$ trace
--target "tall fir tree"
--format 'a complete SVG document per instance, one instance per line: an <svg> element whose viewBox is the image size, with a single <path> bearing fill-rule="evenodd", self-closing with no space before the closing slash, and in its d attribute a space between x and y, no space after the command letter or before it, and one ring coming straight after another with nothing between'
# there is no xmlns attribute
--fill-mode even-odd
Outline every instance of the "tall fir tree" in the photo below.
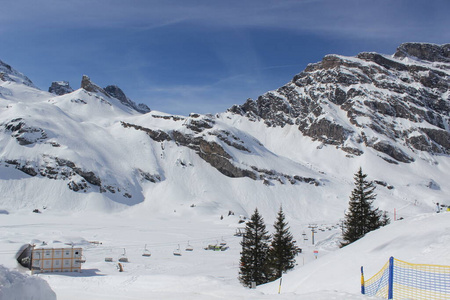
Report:
<svg viewBox="0 0 450 300"><path fill-rule="evenodd" d="M270 274L267 262L270 236L267 231L262 217L256 208L255 211L246 225L245 233L241 242L242 249L241 253L240 264L239 279L244 286L250 287L252 282L254 282L258 285L266 283L270 280Z"/></svg>
<svg viewBox="0 0 450 300"><path fill-rule="evenodd" d="M340 246L347 245L361 238L369 232L389 223L388 219L384 219L378 208L373 208L372 205L376 197L374 192L375 188L373 182L366 180L367 174L363 174L361 167L354 177L355 182L355 187L350 196L349 207L345 215L343 235L343 241Z"/></svg>
<svg viewBox="0 0 450 300"><path fill-rule="evenodd" d="M287 223L285 220L285 216L283 212L282 207L280 207L277 218L274 224L275 233L273 235L271 244L269 250L269 261L271 272L272 278L270 279L274 280L281 277L283 273L295 267L295 258L297 254L301 252L300 248L296 246L296 241L294 240Z"/></svg>

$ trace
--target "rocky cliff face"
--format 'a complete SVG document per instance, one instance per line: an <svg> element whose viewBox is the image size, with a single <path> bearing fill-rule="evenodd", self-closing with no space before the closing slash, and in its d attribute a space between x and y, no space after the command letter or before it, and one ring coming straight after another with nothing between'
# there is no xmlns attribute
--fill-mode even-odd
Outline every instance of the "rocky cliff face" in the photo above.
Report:
<svg viewBox="0 0 450 300"><path fill-rule="evenodd" d="M151 111L147 105L143 104L137 104L127 97L123 91L119 87L115 85L110 85L104 88L100 87L91 81L89 77L85 75L83 75L81 83L81 88L82 88L89 92L96 93L100 93L118 100L124 105L129 107L141 113L147 113Z"/></svg>
<svg viewBox="0 0 450 300"><path fill-rule="evenodd" d="M304 71L294 77L292 81L280 88L260 96L256 101L249 99L245 104L231 107L229 111L245 116L252 120L261 119L269 126L296 125L303 134L329 145L333 145L352 155L361 155L363 151L361 145L369 146L379 152L381 157L393 163L407 163L415 160L406 152L419 150L437 154L450 154L450 60L449 55L450 44L442 45L410 43L401 45L392 57L375 53L361 53L354 57L328 55L320 62L308 65Z"/></svg>
<svg viewBox="0 0 450 300"><path fill-rule="evenodd" d="M14 69L9 65L0 60L0 81L5 81L3 82L9 81L24 84L31 87L35 87L35 86L29 78Z"/></svg>
<svg viewBox="0 0 450 300"><path fill-rule="evenodd" d="M52 82L51 86L50 86L48 91L51 93L58 95L64 95L70 93L74 91L70 86L68 81L54 81L56 82Z"/></svg>
<svg viewBox="0 0 450 300"><path fill-rule="evenodd" d="M149 107L147 105L143 104L142 103L137 105L137 104L127 97L125 94L118 86L114 85L110 85L104 88L104 89L108 94L117 99L123 104L134 109L139 112L143 113L147 113L151 111Z"/></svg>

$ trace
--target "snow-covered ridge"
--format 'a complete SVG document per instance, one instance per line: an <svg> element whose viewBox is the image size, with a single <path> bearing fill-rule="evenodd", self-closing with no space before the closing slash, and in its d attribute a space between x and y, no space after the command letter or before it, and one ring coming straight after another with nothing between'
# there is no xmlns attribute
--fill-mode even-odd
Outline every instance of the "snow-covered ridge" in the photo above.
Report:
<svg viewBox="0 0 450 300"><path fill-rule="evenodd" d="M10 81L19 83L24 84L31 87L36 88L29 78L14 69L9 65L0 60L0 81Z"/></svg>
<svg viewBox="0 0 450 300"><path fill-rule="evenodd" d="M320 62L310 65L302 72L295 76L291 82L275 91L271 91L259 97L256 101L250 100L243 105L231 107L230 112L245 116L252 120L261 119L269 126L297 125L302 133L325 144L332 145L352 155L363 155L362 145L370 147L379 152L380 156L393 163L414 161L416 150L437 154L450 155L449 110L450 71L449 45L442 46L410 43L401 45L395 55L391 56L370 52L359 53L355 58L336 55L328 55Z"/></svg>
<svg viewBox="0 0 450 300"><path fill-rule="evenodd" d="M391 210L392 206L407 207L408 214L428 211L449 192L447 168L449 164L448 127L448 78L432 69L426 69L427 62L421 61L419 66L405 59L365 52L353 59L332 54L319 63L311 65L285 86L223 113L211 115L174 116L154 111L141 115L118 87L100 88L85 75L81 89L59 95L41 91L18 82L0 81L0 92L4 105L0 106L0 191L4 196L0 201L2 208L13 210L40 207L57 210L113 210L136 207L155 212L179 211L180 207L213 207L215 211L233 211L247 216L256 206L275 211L280 204L290 208L291 217L313 219L329 216L339 219L346 206L354 172L361 166L379 185L378 191L381 209ZM425 80L436 75L438 80Z"/></svg>

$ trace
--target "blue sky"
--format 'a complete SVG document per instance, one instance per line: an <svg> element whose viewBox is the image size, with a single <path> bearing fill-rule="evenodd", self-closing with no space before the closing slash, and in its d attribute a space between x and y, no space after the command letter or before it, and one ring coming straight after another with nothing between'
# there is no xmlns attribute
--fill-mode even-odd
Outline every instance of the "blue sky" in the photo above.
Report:
<svg viewBox="0 0 450 300"><path fill-rule="evenodd" d="M39 0L2 1L0 13L0 59L26 75L41 89L47 90L52 81L67 80L74 89L79 88L82 75L86 74L101 87L115 83L135 102L147 104L151 109L176 114L223 112L234 104L242 104L249 98L255 98L267 91L280 87L305 68L307 64L320 61L324 55L331 53L352 56L364 51L373 51L393 55L397 46L404 42L429 42L439 44L450 43L450 0L286 0L166 0L162 1L144 0Z"/></svg>

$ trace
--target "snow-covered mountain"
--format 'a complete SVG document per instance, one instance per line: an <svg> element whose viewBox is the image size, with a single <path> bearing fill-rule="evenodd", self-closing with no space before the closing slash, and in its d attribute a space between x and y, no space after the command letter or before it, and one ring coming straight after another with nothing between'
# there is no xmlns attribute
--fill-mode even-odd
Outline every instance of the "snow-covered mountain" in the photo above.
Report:
<svg viewBox="0 0 450 300"><path fill-rule="evenodd" d="M249 99L244 105L231 107L230 111L247 117L252 120L261 119L269 126L278 126L295 125L303 134L328 145L333 145L351 155L361 155L365 152L361 145L377 150L382 158L394 164L414 162L417 150L435 154L450 154L449 112L450 108L449 98L450 44L441 46L428 44L401 44L394 56L388 56L375 53L361 53L354 57L345 57L337 55L328 55L319 63L311 64L302 72L294 77L292 81L279 89L264 94L255 101Z"/></svg>
<svg viewBox="0 0 450 300"><path fill-rule="evenodd" d="M155 212L212 213L222 215L231 212L247 215L258 207L270 221L282 203L290 218L305 220L342 219L352 187L352 177L360 166L378 186L377 206L392 213L395 207L399 214L407 215L433 210L437 202L449 205L450 159L450 45L440 45L410 43L401 45L393 56L364 52L354 57L328 55L321 62L310 65L285 86L218 114L177 116L151 110L144 105L135 105L118 86L99 87L86 76L82 78L81 88L74 90L64 82L56 82L50 93L37 89L27 77L0 60L0 208L10 210L42 208L57 210L117 210L125 208Z"/></svg>

